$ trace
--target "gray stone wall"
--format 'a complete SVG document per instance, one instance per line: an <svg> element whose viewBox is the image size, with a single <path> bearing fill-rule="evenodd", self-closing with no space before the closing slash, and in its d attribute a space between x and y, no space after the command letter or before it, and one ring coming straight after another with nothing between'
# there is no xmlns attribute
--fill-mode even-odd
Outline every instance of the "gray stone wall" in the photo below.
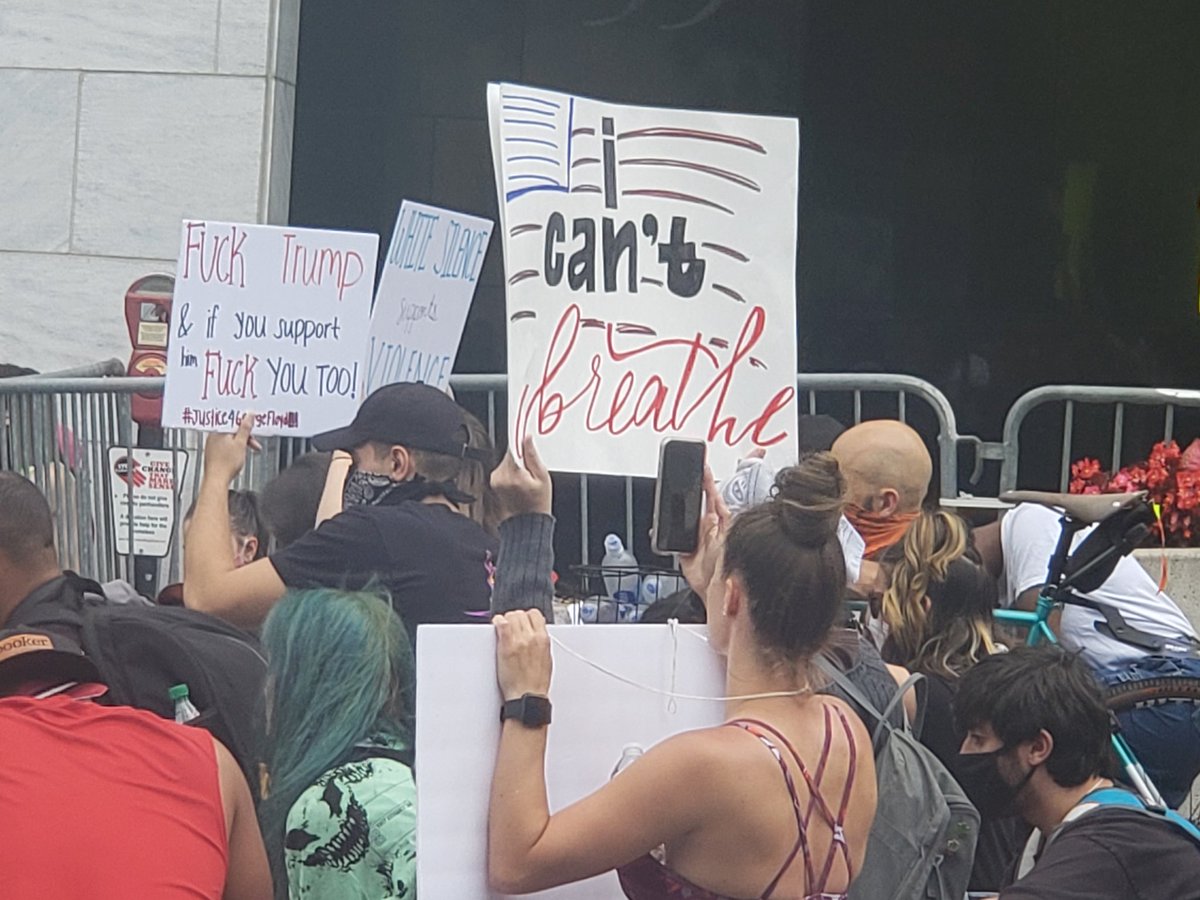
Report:
<svg viewBox="0 0 1200 900"><path fill-rule="evenodd" d="M143 274L174 271L181 218L191 216L240 221L285 223L288 213L300 0L85 0L5 0L0 7L0 361L50 370L130 353L121 299L128 285Z"/></svg>

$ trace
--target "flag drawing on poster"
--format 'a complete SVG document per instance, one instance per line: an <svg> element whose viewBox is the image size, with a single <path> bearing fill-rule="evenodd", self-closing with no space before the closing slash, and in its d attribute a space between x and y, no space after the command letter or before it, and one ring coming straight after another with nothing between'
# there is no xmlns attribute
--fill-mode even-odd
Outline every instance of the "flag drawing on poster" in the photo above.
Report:
<svg viewBox="0 0 1200 900"><path fill-rule="evenodd" d="M618 105L526 86L493 83L489 88L489 122L497 183L506 274L510 441L517 448L526 434L533 434L548 465L560 470L648 476L655 474L659 445L666 436L705 439L714 469L731 471L736 458L759 446L777 466L794 462L797 449L795 290L798 123L790 119Z"/></svg>
<svg viewBox="0 0 1200 900"><path fill-rule="evenodd" d="M243 413L254 412L256 434L304 437L347 424L361 401L363 357L368 338L378 237L373 234L184 219L177 267L163 405L162 426L214 431L233 431Z"/></svg>
<svg viewBox="0 0 1200 900"><path fill-rule="evenodd" d="M364 375L364 396L381 386L397 382L421 382L443 389L447 387L494 225L491 220L404 200L400 209L375 298Z"/></svg>

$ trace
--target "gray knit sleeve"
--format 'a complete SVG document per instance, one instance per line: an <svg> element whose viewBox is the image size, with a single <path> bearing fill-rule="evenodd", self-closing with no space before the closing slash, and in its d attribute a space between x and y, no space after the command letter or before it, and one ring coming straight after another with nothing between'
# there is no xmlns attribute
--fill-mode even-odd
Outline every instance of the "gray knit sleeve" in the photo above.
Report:
<svg viewBox="0 0 1200 900"><path fill-rule="evenodd" d="M539 609L549 622L553 621L552 601L554 594L551 576L554 563L553 539L555 520L553 516L537 513L530 513L512 517L502 522L499 528L500 543L492 602L492 612L499 613L520 609Z"/></svg>

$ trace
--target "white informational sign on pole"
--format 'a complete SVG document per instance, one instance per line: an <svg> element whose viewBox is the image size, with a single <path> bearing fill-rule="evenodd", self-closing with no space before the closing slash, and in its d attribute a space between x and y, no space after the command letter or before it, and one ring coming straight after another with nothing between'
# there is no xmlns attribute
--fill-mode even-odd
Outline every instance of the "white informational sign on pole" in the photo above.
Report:
<svg viewBox="0 0 1200 900"><path fill-rule="evenodd" d="M401 206L375 298L364 375L364 395L394 382L420 382L444 389L448 384L493 227L491 220L404 200Z"/></svg>
<svg viewBox="0 0 1200 900"><path fill-rule="evenodd" d="M244 412L256 413L255 430L258 434L303 437L347 424L361 401L363 350L367 343L378 238L373 234L189 220L183 222L174 296L162 421L163 426L231 432Z"/></svg>
<svg viewBox="0 0 1200 900"><path fill-rule="evenodd" d="M128 449L121 447L111 447L108 452L108 477L113 513L112 522L117 553L154 557L166 557L172 548L182 484L186 474L188 454L184 451L132 448L132 460Z"/></svg>
<svg viewBox="0 0 1200 900"><path fill-rule="evenodd" d="M507 283L510 447L532 433L547 464L553 469L652 477L662 438L674 436L706 440L715 470L731 472L738 456L762 446L775 467L792 464L796 456L796 274L798 123L792 119L626 106L525 86L492 83L487 95Z"/></svg>
<svg viewBox="0 0 1200 900"><path fill-rule="evenodd" d="M647 748L674 734L690 729L719 725L724 719L724 701L676 699L634 687L600 671L601 667L659 691L720 699L725 693L723 661L707 645L704 626L630 625L550 626L550 634L572 652L555 645L552 689L553 723L549 728L546 773L551 813L595 791L609 779L627 744ZM490 784L500 732L494 630L472 625L420 625L417 638L416 769L418 792L418 896L475 900L491 899L486 876L487 824ZM623 896L612 872L531 896L559 900L610 900Z"/></svg>

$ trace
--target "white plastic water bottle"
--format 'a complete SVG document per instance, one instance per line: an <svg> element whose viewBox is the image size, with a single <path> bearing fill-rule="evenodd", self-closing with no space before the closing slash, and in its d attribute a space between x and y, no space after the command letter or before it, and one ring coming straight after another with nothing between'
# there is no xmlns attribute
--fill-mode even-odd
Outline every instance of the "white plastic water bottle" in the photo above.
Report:
<svg viewBox="0 0 1200 900"><path fill-rule="evenodd" d="M185 724L200 717L200 713L190 699L188 686L184 684L173 685L169 690L169 697L173 701L175 721L180 724Z"/></svg>
<svg viewBox="0 0 1200 900"><path fill-rule="evenodd" d="M637 744L628 744L623 747L621 755L610 776L610 780L644 754L643 748Z"/></svg>
<svg viewBox="0 0 1200 900"><path fill-rule="evenodd" d="M619 536L615 534L608 534L605 539L605 554L601 563L602 568L626 569L631 570L628 574L606 574L604 577L606 588L610 597L620 603L637 604L639 596L639 577L636 571L638 563L633 554L625 548Z"/></svg>
<svg viewBox="0 0 1200 900"><path fill-rule="evenodd" d="M664 581L663 576L656 574L651 574L643 578L641 586L640 597L640 606L642 612L657 600L663 595Z"/></svg>

